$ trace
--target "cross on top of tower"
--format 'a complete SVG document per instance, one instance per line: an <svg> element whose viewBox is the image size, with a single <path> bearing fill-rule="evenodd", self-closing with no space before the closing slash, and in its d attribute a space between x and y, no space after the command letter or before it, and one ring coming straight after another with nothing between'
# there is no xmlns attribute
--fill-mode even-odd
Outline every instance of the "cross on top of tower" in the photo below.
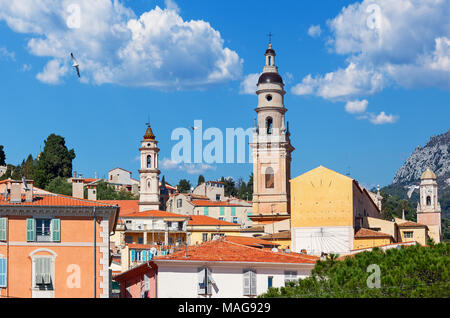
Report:
<svg viewBox="0 0 450 318"><path fill-rule="evenodd" d="M144 136L144 140L155 140L155 137L150 126L150 125L149 121L147 124L146 122L147 128L146 132Z"/></svg>
<svg viewBox="0 0 450 318"><path fill-rule="evenodd" d="M267 36L268 36L269 40L269 44L271 44L271 42L273 34L270 32L269 32Z"/></svg>

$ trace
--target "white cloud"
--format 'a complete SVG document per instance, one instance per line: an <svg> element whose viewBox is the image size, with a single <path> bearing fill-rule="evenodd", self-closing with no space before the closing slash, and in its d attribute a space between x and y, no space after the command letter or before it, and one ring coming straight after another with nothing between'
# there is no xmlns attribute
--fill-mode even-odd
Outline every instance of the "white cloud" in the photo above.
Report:
<svg viewBox="0 0 450 318"><path fill-rule="evenodd" d="M15 61L15 54L14 52L10 52L7 48L3 47L0 47L0 60L8 60Z"/></svg>
<svg viewBox="0 0 450 318"><path fill-rule="evenodd" d="M178 14L180 11L180 9L176 2L173 0L165 0L165 5L167 9L176 11Z"/></svg>
<svg viewBox="0 0 450 318"><path fill-rule="evenodd" d="M407 88L437 87L450 90L450 19L450 6L448 1L440 0L429 1L413 0L366 0L345 6L335 18L326 22L333 36L328 42L331 52L347 56L347 66L324 75L313 76L309 74L296 86L292 90L294 94L303 95L307 94L319 96L328 99L348 100L350 98L370 95L378 92L389 85L398 85Z"/></svg>
<svg viewBox="0 0 450 318"><path fill-rule="evenodd" d="M368 118L370 122L376 125L379 125L391 123L395 123L398 119L398 117L393 115L386 115L384 111L381 112L381 113L377 115L371 113L367 114L369 115L369 118Z"/></svg>
<svg viewBox="0 0 450 318"><path fill-rule="evenodd" d="M31 70L32 69L32 65L30 64L23 64L22 69L23 72L26 72Z"/></svg>
<svg viewBox="0 0 450 318"><path fill-rule="evenodd" d="M190 163L192 164L184 163L178 163L168 158L164 158L161 162L161 167L162 169L171 170L177 170L185 172L189 174L199 174L209 170L216 170L216 167L206 164L196 164Z"/></svg>
<svg viewBox="0 0 450 318"><path fill-rule="evenodd" d="M63 66L71 66L70 52L74 53L79 63L83 82L97 84L111 83L126 86L144 86L165 89L197 89L210 85L238 79L242 76L242 62L237 53L224 46L224 41L218 31L212 28L208 22L201 20L184 21L178 13L177 7L174 1L166 1L166 10L157 6L138 17L131 9L127 8L118 0L64 0L60 1L48 0L32 0L12 1L0 0L0 20L4 20L13 31L27 34L30 38L27 44L28 49L31 54L56 60ZM50 75L50 69L38 78L51 79L61 82L61 77L69 75L63 74L54 68L55 74ZM80 8L79 23L68 23L74 14L68 7L74 4Z"/></svg>
<svg viewBox="0 0 450 318"><path fill-rule="evenodd" d="M322 32L321 27L320 25L311 25L308 30L308 35L314 38L315 38L320 36Z"/></svg>
<svg viewBox="0 0 450 318"><path fill-rule="evenodd" d="M61 77L65 75L67 73L68 69L67 65L61 65L59 60L55 59L50 61L49 61L44 68L44 70L36 75L36 78L42 82L49 84L57 84L61 83Z"/></svg>
<svg viewBox="0 0 450 318"><path fill-rule="evenodd" d="M346 99L357 96L371 94L378 92L385 86L385 79L383 74L368 68L360 68L356 63L350 63L347 68L328 73L323 76L319 75L314 77L310 74L303 78L302 82L296 85L292 88L292 92L297 95L315 95L326 99L339 100Z"/></svg>
<svg viewBox="0 0 450 318"><path fill-rule="evenodd" d="M260 74L258 73L254 73L246 76L240 85L240 94L254 94L256 93L258 78L259 80Z"/></svg>
<svg viewBox="0 0 450 318"><path fill-rule="evenodd" d="M353 101L348 101L346 104L345 109L348 113L353 114L362 113L366 111L368 105L368 101L366 100L355 100Z"/></svg>

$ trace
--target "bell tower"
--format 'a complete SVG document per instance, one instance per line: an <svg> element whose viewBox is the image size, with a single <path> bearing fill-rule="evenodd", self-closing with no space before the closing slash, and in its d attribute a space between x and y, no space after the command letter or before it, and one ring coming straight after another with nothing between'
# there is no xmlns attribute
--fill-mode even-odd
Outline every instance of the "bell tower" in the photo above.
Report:
<svg viewBox="0 0 450 318"><path fill-rule="evenodd" d="M436 180L436 176L428 166L426 170L421 176L420 191L420 203L418 203L417 212L417 222L428 226L429 232L429 236L433 239L435 243L439 243L441 240L441 209L440 205L438 201L438 185Z"/></svg>
<svg viewBox="0 0 450 318"><path fill-rule="evenodd" d="M284 83L278 72L278 68L275 63L276 54L270 42L265 53L265 64L257 85L258 106L255 110L257 115L253 132L253 140L251 144L253 159L253 173L254 179L252 219L255 222L268 222L281 220L290 217L290 175L291 153L294 149L290 142L289 125L285 123L285 114L287 110L284 106Z"/></svg>
<svg viewBox="0 0 450 318"><path fill-rule="evenodd" d="M148 122L146 132L142 141L139 149L141 154L141 166L139 171L140 175L139 207L140 212L152 210L160 210L160 202L159 179L160 170L158 170L158 154L159 150L157 147L157 142L151 128Z"/></svg>

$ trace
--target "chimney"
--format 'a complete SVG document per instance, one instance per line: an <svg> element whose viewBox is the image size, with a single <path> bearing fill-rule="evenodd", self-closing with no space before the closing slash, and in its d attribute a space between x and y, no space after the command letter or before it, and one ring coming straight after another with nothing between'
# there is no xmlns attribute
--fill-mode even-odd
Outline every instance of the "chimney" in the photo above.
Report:
<svg viewBox="0 0 450 318"><path fill-rule="evenodd" d="M72 196L76 198L84 199L84 188L83 179L81 178L73 178L72 181Z"/></svg>
<svg viewBox="0 0 450 318"><path fill-rule="evenodd" d="M75 171L73 171L73 178L77 178L77 172Z"/></svg>
<svg viewBox="0 0 450 318"><path fill-rule="evenodd" d="M88 188L88 200L96 201L97 199L97 186L95 185L89 185Z"/></svg>
<svg viewBox="0 0 450 318"><path fill-rule="evenodd" d="M21 184L23 184L19 181L11 180L11 184L10 201L12 203L20 203L22 202L21 197Z"/></svg>
<svg viewBox="0 0 450 318"><path fill-rule="evenodd" d="M32 202L33 200L33 180L25 180L24 188L25 190L25 202ZM25 187L26 184L26 189Z"/></svg>

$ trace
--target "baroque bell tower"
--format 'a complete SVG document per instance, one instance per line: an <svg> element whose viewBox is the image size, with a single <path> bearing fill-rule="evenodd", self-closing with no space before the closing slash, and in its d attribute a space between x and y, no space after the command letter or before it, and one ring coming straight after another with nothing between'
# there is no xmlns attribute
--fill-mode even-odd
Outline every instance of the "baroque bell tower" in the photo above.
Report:
<svg viewBox="0 0 450 318"><path fill-rule="evenodd" d="M158 155L159 149L157 146L157 142L151 128L148 122L146 132L142 141L139 149L141 154L141 166L139 171L140 175L139 207L140 212L152 210L160 210L160 202L159 179L160 170L158 170Z"/></svg>
<svg viewBox="0 0 450 318"><path fill-rule="evenodd" d="M429 236L433 239L435 243L439 243L441 240L441 209L440 205L438 201L438 186L434 172L428 167L421 177L420 190L420 201L417 207L417 222L428 226L429 232Z"/></svg>
<svg viewBox="0 0 450 318"><path fill-rule="evenodd" d="M265 65L257 83L258 106L255 110L257 114L253 131L253 140L251 144L253 159L253 206L251 219L257 223L264 223L288 218L290 214L290 175L291 153L294 149L290 142L289 124L285 125L285 114L287 110L284 106L284 84L282 78L279 74L275 61L276 54L270 42L265 53Z"/></svg>

